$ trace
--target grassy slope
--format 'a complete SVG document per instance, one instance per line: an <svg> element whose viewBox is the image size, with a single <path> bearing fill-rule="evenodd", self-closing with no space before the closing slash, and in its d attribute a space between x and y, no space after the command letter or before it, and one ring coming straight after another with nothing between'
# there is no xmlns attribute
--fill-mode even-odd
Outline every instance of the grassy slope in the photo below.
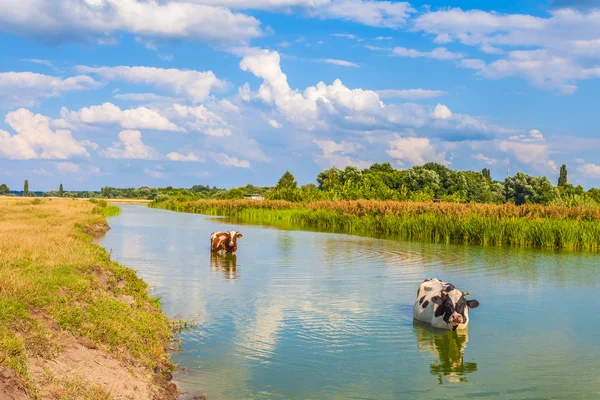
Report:
<svg viewBox="0 0 600 400"><path fill-rule="evenodd" d="M228 201L212 201L181 202L169 201L149 204L150 206L169 210L235 217L241 221L274 224L291 224L349 231L383 233L408 239L450 243L505 245L520 247L560 248L600 250L600 210L596 207L547 207L536 205L527 206L476 204L397 202L387 201L322 201L305 204L300 204L283 201L254 201L250 200Z"/></svg>
<svg viewBox="0 0 600 400"><path fill-rule="evenodd" d="M100 344L119 359L141 364L149 369L169 371L172 367L167 351L171 338L170 320L162 313L158 299L148 296L147 286L132 270L110 261L106 250L92 243L91 235L105 232L108 228L103 214L115 215L114 208L92 214L94 203L62 199L39 200L0 198L0 367L9 366L21 380L23 387L31 397L36 397L37 389L29 377L28 356L51 358L59 351L50 338L47 328L36 316L41 314L55 320L61 328ZM126 296L135 300L131 306L122 299Z"/></svg>

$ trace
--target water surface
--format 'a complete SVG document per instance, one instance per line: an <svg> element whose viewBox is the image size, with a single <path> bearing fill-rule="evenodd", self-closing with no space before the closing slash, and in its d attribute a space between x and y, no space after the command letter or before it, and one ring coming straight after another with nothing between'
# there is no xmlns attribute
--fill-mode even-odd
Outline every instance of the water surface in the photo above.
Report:
<svg viewBox="0 0 600 400"><path fill-rule="evenodd" d="M135 269L161 299L168 316L198 317L199 327L182 334L182 352L173 355L174 361L186 369L175 376L175 381L184 391L207 393L209 400L234 399L448 399L457 398L516 399L600 399L600 316L596 313L600 281L599 256L593 253L417 243L328 233L274 229L270 227L232 224L222 219L121 204L122 214L109 220L111 229L101 242L119 262ZM448 281L480 301L480 307L471 311L469 330L463 333L439 331L412 320L412 309L418 285L426 278L434 277ZM237 256L210 256L210 233L219 230L240 230Z"/></svg>

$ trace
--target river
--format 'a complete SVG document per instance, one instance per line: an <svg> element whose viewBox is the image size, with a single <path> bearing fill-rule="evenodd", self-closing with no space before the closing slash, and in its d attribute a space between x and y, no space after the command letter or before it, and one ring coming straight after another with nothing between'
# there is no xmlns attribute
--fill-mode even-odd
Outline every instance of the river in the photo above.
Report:
<svg viewBox="0 0 600 400"><path fill-rule="evenodd" d="M122 215L108 219L111 229L100 243L113 251L113 258L132 268L151 286L152 293L161 297L164 310L170 316L197 317L198 326L181 334L182 349L172 357L184 370L175 374L174 380L183 391L207 393L209 400L266 399L452 399L457 398L500 399L600 399L600 280L599 255L594 253L421 243L298 230L284 230L266 226L232 224L223 219L154 209L133 205L121 205ZM412 319L412 308L418 286L426 277L447 280L480 302L479 308L471 310L468 332L437 331ZM210 256L210 233L219 230L240 230L237 256Z"/></svg>

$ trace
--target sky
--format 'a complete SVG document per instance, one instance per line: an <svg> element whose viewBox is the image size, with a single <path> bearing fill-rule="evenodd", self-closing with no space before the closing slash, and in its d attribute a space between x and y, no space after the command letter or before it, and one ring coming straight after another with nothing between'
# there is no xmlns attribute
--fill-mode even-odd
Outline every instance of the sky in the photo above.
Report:
<svg viewBox="0 0 600 400"><path fill-rule="evenodd" d="M362 168L387 161L400 170L433 161L461 170L491 169L492 177L500 180L519 171L557 181L560 165L567 164L570 182L588 187L600 186L599 94L600 90L600 3L592 0L523 0L519 2L459 0L403 1L349 0L61 0L0 0L0 182L20 191L28 178L30 190L56 190L61 182L67 190L98 190L102 187L189 187L198 184L228 188L245 185L272 186L287 169L303 184L313 182L322 169L352 165Z"/></svg>

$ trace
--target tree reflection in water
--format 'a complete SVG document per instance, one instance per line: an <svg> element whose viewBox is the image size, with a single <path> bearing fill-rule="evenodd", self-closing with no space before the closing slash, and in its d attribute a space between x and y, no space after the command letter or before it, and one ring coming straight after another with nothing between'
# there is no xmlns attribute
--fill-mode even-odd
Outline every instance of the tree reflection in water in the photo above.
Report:
<svg viewBox="0 0 600 400"><path fill-rule="evenodd" d="M215 253L211 252L211 257L210 262L212 271L221 271L227 279L234 279L238 278L238 274L236 268L236 255L228 254Z"/></svg>
<svg viewBox="0 0 600 400"><path fill-rule="evenodd" d="M434 328L429 324L414 319L413 326L416 336L419 349L420 352L426 352L434 356L435 362L430 365L430 373L438 377L439 384L443 384L444 380L451 383L467 382L467 374L477 371L477 364L474 362L464 362L463 355L468 339L468 330L456 331L442 330Z"/></svg>

